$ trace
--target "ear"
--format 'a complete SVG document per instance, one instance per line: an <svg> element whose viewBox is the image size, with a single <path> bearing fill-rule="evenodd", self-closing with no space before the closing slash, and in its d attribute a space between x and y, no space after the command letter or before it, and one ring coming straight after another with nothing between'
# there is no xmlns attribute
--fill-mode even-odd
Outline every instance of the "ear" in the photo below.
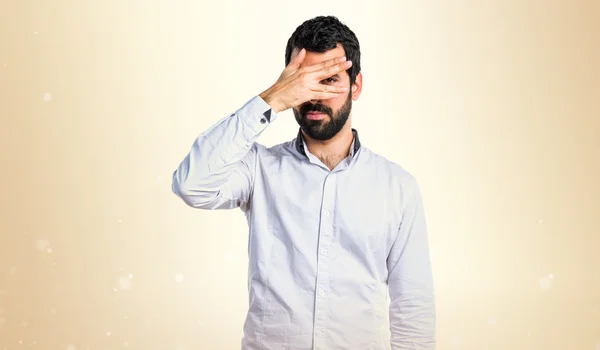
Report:
<svg viewBox="0 0 600 350"><path fill-rule="evenodd" d="M359 97L361 93L362 89L362 72L360 72L356 77L355 81L351 88L352 90L352 100L356 101Z"/></svg>

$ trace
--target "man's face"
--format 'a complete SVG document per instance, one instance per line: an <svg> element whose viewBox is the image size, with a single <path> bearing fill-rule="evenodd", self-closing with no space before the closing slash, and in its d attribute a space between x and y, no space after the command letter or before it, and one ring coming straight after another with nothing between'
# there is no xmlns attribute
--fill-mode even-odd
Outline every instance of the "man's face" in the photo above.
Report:
<svg viewBox="0 0 600 350"><path fill-rule="evenodd" d="M345 125L350 115L352 104L352 89L350 89L347 95L343 95L327 100L317 100L309 101L292 109L296 120L304 132L310 137L317 140L328 140L335 136ZM305 57L300 67L313 65L337 57L344 56L344 49L338 44L337 48L328 51L324 53L306 52ZM338 74L321 81L321 84L336 86L343 86L350 87L350 78L346 70ZM309 112L315 112L325 114L321 116L310 116ZM298 50L293 51L292 58L297 55Z"/></svg>

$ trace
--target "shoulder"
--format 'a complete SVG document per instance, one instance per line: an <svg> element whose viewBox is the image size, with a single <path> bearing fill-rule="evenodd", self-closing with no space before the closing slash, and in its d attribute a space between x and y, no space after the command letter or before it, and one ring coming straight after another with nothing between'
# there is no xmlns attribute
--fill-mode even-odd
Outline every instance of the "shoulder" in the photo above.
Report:
<svg viewBox="0 0 600 350"><path fill-rule="evenodd" d="M253 147L257 154L258 158L263 160L270 159L282 159L288 157L292 157L299 158L299 154L296 152L294 150L295 139L280 143L270 146L268 146L258 142L254 143Z"/></svg>
<svg viewBox="0 0 600 350"><path fill-rule="evenodd" d="M376 183L381 184L386 187L389 195L400 200L400 207L404 208L408 205L420 202L421 198L421 188L416 176L399 163L392 160L365 147L361 152L364 152L365 159L369 164L368 168L373 170L376 175Z"/></svg>
<svg viewBox="0 0 600 350"><path fill-rule="evenodd" d="M401 184L414 185L417 181L414 175L403 166L381 154L377 153L366 147L362 146L361 152L362 152L370 166L377 171L387 175L393 180Z"/></svg>

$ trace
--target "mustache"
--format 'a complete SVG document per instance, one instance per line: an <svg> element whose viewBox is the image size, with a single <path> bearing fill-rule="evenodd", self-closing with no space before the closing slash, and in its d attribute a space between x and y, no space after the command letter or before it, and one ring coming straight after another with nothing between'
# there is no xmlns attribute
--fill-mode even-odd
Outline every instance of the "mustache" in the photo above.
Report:
<svg viewBox="0 0 600 350"><path fill-rule="evenodd" d="M313 105L309 104L304 106L300 109L300 111L301 115L305 115L309 113L309 112L324 113L330 115L331 115L331 109L326 106L318 104Z"/></svg>

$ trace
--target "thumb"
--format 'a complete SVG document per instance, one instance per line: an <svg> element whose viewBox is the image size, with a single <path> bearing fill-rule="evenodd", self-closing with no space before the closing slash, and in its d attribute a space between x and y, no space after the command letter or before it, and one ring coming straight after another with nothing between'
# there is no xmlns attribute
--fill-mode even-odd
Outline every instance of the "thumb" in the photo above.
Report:
<svg viewBox="0 0 600 350"><path fill-rule="evenodd" d="M306 51L304 48L302 48L296 57L291 61L290 66L290 67L294 69L298 69L303 61L305 57Z"/></svg>

